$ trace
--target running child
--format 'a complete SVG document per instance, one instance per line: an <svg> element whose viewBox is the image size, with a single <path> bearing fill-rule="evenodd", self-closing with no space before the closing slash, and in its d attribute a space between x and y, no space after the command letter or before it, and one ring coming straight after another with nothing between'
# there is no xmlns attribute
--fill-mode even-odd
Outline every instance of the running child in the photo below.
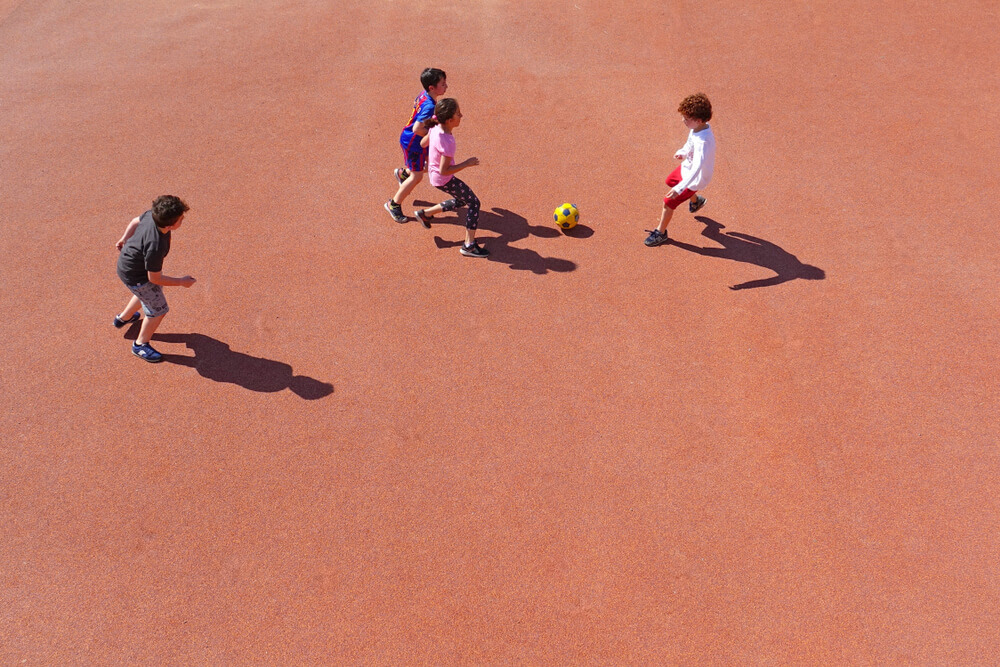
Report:
<svg viewBox="0 0 1000 667"><path fill-rule="evenodd" d="M420 144L428 131L427 121L433 117L435 103L448 89L445 71L434 68L427 68L421 73L420 78L424 91L414 100L413 109L410 119L400 136L400 143L404 156L404 167L395 169L394 174L399 184L397 192L384 206L396 223L404 223L409 219L402 211L402 204L422 178L426 169L427 149Z"/></svg>
<svg viewBox="0 0 1000 667"><path fill-rule="evenodd" d="M459 163L454 162L456 142L452 132L461 124L462 114L456 99L446 98L437 102L435 109L436 121L431 120L432 127L423 141L429 146L429 179L432 185L452 196L453 198L424 210L417 210L415 214L425 227L430 228L432 219L437 213L454 210L459 207L467 206L465 243L459 250L464 256L484 258L489 256L489 252L475 241L481 202L468 185L454 175L466 168L479 165L479 158L471 157Z"/></svg>
<svg viewBox="0 0 1000 667"><path fill-rule="evenodd" d="M651 248L668 242L667 227L675 209L682 203L689 200L689 211L694 214L706 204L706 198L696 193L709 184L713 174L716 144L712 131L708 124L712 117L711 103L704 93L687 96L677 110L683 117L683 123L689 130L688 138L684 146L673 157L683 162L666 178L666 184L671 188L665 197L659 226L649 234L644 243Z"/></svg>
<svg viewBox="0 0 1000 667"><path fill-rule="evenodd" d="M133 295L122 312L113 319L113 326L119 329L140 319L139 308L143 310L144 315L138 336L132 347L133 354L151 363L162 361L162 355L148 344L169 309L162 288L166 286L190 287L197 281L188 275L179 278L167 276L162 273L162 264L170 249L172 232L180 228L185 213L190 208L176 196L164 195L155 199L150 210L129 222L116 247L120 252L117 264L118 276Z"/></svg>

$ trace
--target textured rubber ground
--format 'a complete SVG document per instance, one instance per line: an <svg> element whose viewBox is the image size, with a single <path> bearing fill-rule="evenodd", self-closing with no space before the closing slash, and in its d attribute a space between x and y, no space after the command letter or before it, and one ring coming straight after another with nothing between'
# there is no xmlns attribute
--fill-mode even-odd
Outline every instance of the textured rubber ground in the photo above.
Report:
<svg viewBox="0 0 1000 667"><path fill-rule="evenodd" d="M743 2L382 2L215 2L98 0L86 3L0 2L0 383L5 399L0 421L0 662L151 663L558 664L996 662L999 552L997 248L998 14L985 3ZM464 238L462 212L439 215L432 230L392 223L381 206L397 190L398 138L425 66L441 66L463 111L457 158L478 156L482 164L461 174L484 202L479 234L490 260L470 262L456 250ZM198 277L195 287L168 289L171 311L153 342L167 360L142 364L110 322L129 297L115 275L115 242L127 222L163 193L180 194L192 207L165 263L165 273ZM667 246L646 249L642 240L659 218L665 179L686 133L675 110L683 96L701 90L715 103L718 168L699 216L678 209ZM579 205L582 223L566 235L554 227L550 211L565 200ZM406 214L445 198L425 180L403 206Z"/></svg>

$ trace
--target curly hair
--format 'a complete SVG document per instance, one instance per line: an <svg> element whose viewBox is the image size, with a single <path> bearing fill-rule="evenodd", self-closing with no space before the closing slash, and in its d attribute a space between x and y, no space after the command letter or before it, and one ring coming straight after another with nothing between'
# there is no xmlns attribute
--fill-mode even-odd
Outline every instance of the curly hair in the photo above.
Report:
<svg viewBox="0 0 1000 667"><path fill-rule="evenodd" d="M683 100L678 108L678 112L690 118L694 118L703 122L707 122L711 120L712 116L712 109L711 104L707 96L703 93L697 93L687 97Z"/></svg>
<svg viewBox="0 0 1000 667"><path fill-rule="evenodd" d="M179 198L172 195L163 195L156 198L152 203L152 217L157 227L168 227L172 225L189 209L188 205Z"/></svg>

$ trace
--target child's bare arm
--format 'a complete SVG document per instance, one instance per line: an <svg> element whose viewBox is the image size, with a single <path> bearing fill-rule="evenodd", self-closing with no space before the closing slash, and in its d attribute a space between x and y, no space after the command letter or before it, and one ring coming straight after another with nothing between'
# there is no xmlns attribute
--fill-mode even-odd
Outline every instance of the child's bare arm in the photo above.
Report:
<svg viewBox="0 0 1000 667"><path fill-rule="evenodd" d="M422 148L427 148L429 144L429 134L422 137L420 144Z"/></svg>
<svg viewBox="0 0 1000 667"><path fill-rule="evenodd" d="M440 172L442 176L446 176L453 175L467 167L480 165L477 157L471 157L460 163L456 164L452 164L452 158L446 155L442 155L440 163Z"/></svg>
<svg viewBox="0 0 1000 667"><path fill-rule="evenodd" d="M121 238L116 242L116 247L120 252L124 244L134 233L136 228L140 221L139 217L135 218L129 222Z"/></svg>
<svg viewBox="0 0 1000 667"><path fill-rule="evenodd" d="M149 271L148 274L150 282L162 286L176 286L191 287L196 281L196 279L188 275L179 278L164 275L160 272Z"/></svg>

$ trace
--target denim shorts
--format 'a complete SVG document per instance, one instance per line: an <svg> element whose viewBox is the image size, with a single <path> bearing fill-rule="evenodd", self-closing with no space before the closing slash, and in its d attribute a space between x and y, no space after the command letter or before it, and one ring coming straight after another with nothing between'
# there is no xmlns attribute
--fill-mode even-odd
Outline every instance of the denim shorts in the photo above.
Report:
<svg viewBox="0 0 1000 667"><path fill-rule="evenodd" d="M169 308L162 287L151 282L147 282L139 285L126 285L135 296L139 298L144 312L146 316L152 318L167 314Z"/></svg>

